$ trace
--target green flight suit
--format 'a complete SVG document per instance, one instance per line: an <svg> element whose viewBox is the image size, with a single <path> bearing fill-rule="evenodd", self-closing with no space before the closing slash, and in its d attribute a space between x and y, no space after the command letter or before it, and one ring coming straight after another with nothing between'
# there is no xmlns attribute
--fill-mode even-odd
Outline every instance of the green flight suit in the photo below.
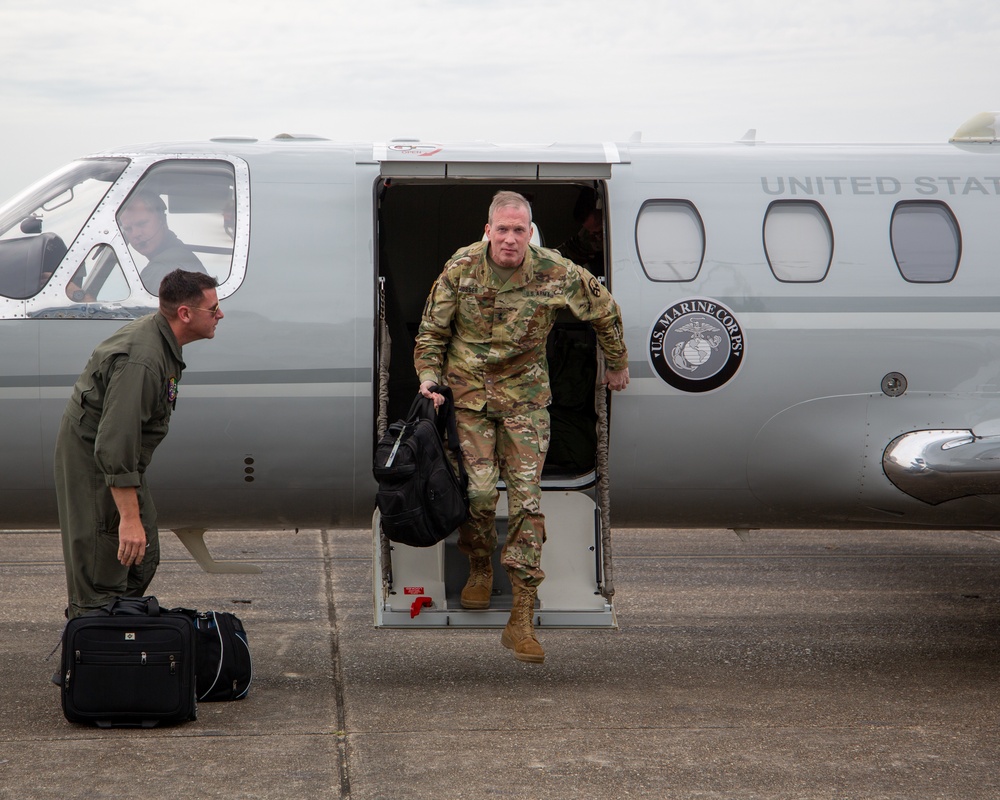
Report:
<svg viewBox="0 0 1000 800"><path fill-rule="evenodd" d="M182 350L165 317L157 312L129 323L97 347L73 389L63 416L56 445L54 471L69 600L69 618L106 604L112 598L124 595L143 596L160 562L156 511L144 477L154 450L167 433L170 416L176 401L178 383L183 369ZM119 512L110 492L109 487L136 487L142 522L149 540L142 564L125 567L117 560Z"/></svg>

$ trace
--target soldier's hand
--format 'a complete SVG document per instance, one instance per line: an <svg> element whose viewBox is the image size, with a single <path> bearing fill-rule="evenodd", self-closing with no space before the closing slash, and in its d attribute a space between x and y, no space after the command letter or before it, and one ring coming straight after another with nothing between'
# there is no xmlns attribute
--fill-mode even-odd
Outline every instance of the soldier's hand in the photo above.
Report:
<svg viewBox="0 0 1000 800"><path fill-rule="evenodd" d="M613 391L621 391L625 389L629 383L629 371L627 367L621 370L607 370L604 377L604 383Z"/></svg>
<svg viewBox="0 0 1000 800"><path fill-rule="evenodd" d="M420 383L419 393L426 398L432 399L435 409L438 409L445 401L444 396L430 391L430 387L435 386L436 385L435 381L428 380Z"/></svg>

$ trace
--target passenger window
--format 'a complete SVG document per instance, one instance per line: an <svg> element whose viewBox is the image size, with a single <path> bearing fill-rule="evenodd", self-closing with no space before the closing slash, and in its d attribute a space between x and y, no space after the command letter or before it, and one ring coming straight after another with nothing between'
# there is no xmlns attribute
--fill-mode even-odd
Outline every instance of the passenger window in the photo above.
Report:
<svg viewBox="0 0 1000 800"><path fill-rule="evenodd" d="M164 161L153 167L139 183L118 212L117 220L146 290L155 295L164 276L177 268L210 274L222 283L228 278L232 266L234 233L236 228L235 176L232 165L227 162L202 160Z"/></svg>
<svg viewBox="0 0 1000 800"><path fill-rule="evenodd" d="M961 256L961 235L957 221L948 206L939 201L905 201L897 204L892 215L890 236L893 255L902 276L907 282L924 283L942 283L951 281L956 274Z"/></svg>
<svg viewBox="0 0 1000 800"><path fill-rule="evenodd" d="M639 213L636 225L636 246L643 269L650 279L656 281L691 281L697 276L704 258L705 246L705 232L702 220L695 207L690 202L681 200L653 200L644 204Z"/></svg>
<svg viewBox="0 0 1000 800"><path fill-rule="evenodd" d="M832 262L833 252L833 237L831 224L822 207L814 201L775 201L769 206L765 216L763 234L765 254L772 272L780 282L819 282L825 278Z"/></svg>

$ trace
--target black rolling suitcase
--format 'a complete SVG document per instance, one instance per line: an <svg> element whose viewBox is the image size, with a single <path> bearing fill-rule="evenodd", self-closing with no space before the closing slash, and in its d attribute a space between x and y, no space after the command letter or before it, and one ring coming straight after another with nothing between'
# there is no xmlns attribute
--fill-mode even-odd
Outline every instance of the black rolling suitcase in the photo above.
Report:
<svg viewBox="0 0 1000 800"><path fill-rule="evenodd" d="M118 598L105 607L68 621L63 637L62 668L62 704L65 717L71 722L92 723L102 727L121 726L153 727L158 724L173 724L196 718L197 711L195 671L195 632L191 617L161 610L155 597L138 598Z"/></svg>

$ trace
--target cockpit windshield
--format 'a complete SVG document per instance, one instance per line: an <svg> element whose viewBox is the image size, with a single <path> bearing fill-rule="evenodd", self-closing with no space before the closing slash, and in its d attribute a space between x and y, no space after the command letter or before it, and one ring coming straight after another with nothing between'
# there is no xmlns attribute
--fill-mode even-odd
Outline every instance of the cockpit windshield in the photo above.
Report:
<svg viewBox="0 0 1000 800"><path fill-rule="evenodd" d="M72 163L18 195L0 209L0 295L12 298L27 298L37 293L59 263L112 185L122 173L129 162L125 158L84 159Z"/></svg>
<svg viewBox="0 0 1000 800"><path fill-rule="evenodd" d="M128 160L121 158L83 160L72 163L27 189L0 208L0 240L40 233L53 233L59 236L67 246L71 245L80 231L110 187L128 165Z"/></svg>

